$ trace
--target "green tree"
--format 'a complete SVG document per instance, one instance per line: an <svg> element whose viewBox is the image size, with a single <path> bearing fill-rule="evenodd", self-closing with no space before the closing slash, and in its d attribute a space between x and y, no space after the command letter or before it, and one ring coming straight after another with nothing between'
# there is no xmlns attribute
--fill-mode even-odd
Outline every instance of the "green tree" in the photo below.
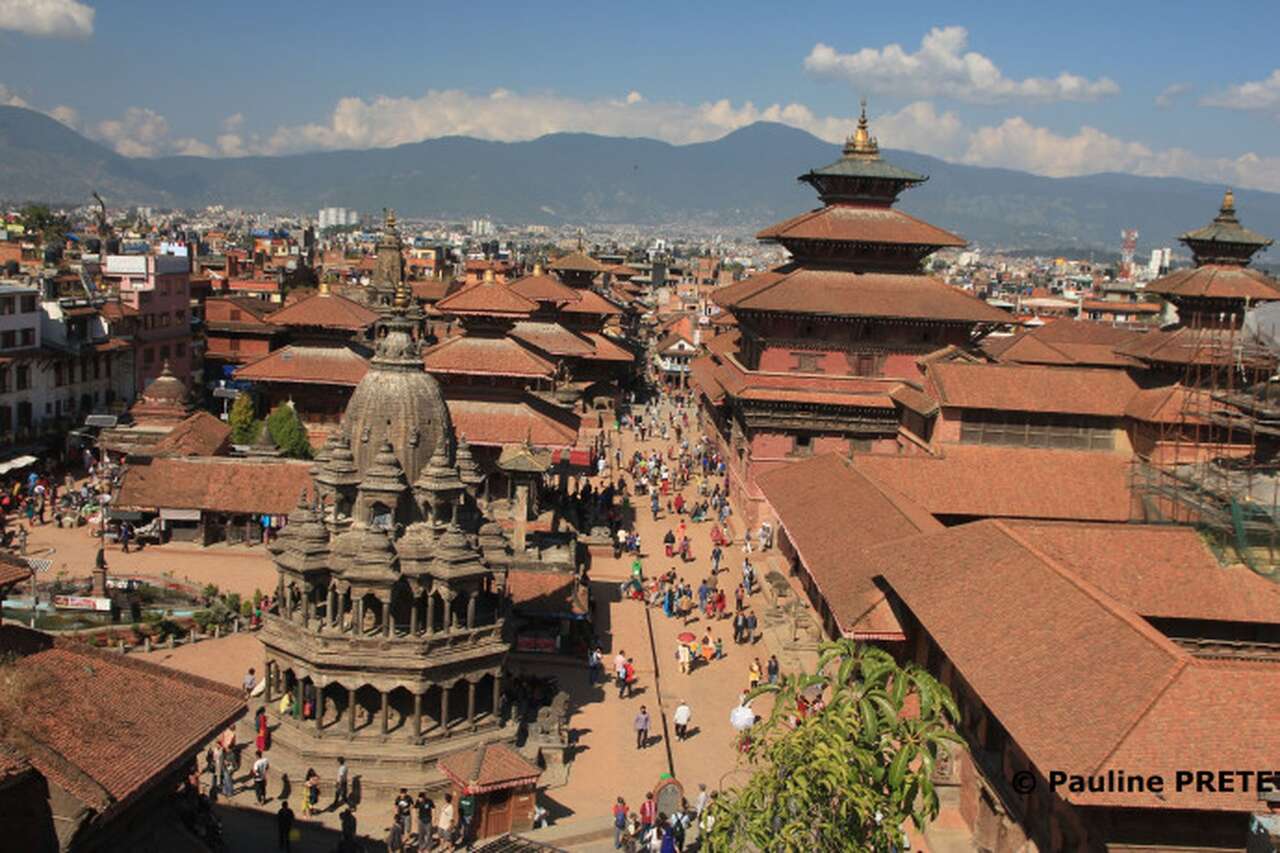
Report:
<svg viewBox="0 0 1280 853"><path fill-rule="evenodd" d="M24 228L28 233L38 236L43 245L60 248L65 239L68 228L68 223L65 216L53 212L47 205L39 204L29 204L21 209L20 214Z"/></svg>
<svg viewBox="0 0 1280 853"><path fill-rule="evenodd" d="M249 444L256 436L260 425L255 418L255 413L253 401L250 395L242 392L234 401L229 414L229 420L232 442L236 444Z"/></svg>
<svg viewBox="0 0 1280 853"><path fill-rule="evenodd" d="M273 409L267 419L267 427L272 440L279 449L288 457L304 459L310 458L312 454L311 446L305 428L293 407L285 403Z"/></svg>
<svg viewBox="0 0 1280 853"><path fill-rule="evenodd" d="M716 798L711 809L713 823L706 848L711 851L887 851L906 847L902 828L909 819L920 829L938 814L938 801L931 778L939 751L962 740L949 727L959 715L948 689L914 663L902 667L885 651L844 639L822 645L817 671L785 677L780 684L759 686L750 696L772 693L776 701L770 717L752 728L746 753L755 771L744 785ZM823 706L800 721L796 712L801 696L822 695Z"/></svg>

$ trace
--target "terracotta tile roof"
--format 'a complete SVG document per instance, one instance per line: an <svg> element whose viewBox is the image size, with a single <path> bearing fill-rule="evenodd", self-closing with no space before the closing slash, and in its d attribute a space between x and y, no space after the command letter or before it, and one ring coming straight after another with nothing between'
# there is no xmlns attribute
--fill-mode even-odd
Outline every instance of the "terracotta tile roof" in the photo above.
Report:
<svg viewBox="0 0 1280 853"><path fill-rule="evenodd" d="M547 266L552 270L562 270L576 272L584 272L599 273L607 271L609 267L597 261L580 250L578 250L556 259Z"/></svg>
<svg viewBox="0 0 1280 853"><path fill-rule="evenodd" d="M0 650L18 655L14 665L30 686L20 696L21 741L15 746L40 773L98 812L138 795L189 759L210 739L243 713L246 705L238 689L161 666L93 648L89 645L7 624L0 627Z"/></svg>
<svg viewBox="0 0 1280 853"><path fill-rule="evenodd" d="M711 298L717 304L728 309L843 316L888 317L962 323L991 323L1008 324L1018 322L1011 315L933 277L922 274L886 273L861 273L838 270L809 269L792 263L716 290Z"/></svg>
<svg viewBox="0 0 1280 853"><path fill-rule="evenodd" d="M1123 522L1132 517L1128 460L1121 455L1102 452L954 444L945 446L945 456L857 454L852 458L855 468L927 508L933 515Z"/></svg>
<svg viewBox="0 0 1280 853"><path fill-rule="evenodd" d="M0 553L0 589L24 581L30 578L32 571L28 564L22 558L6 553Z"/></svg>
<svg viewBox="0 0 1280 853"><path fill-rule="evenodd" d="M900 384L891 391L889 396L897 403L909 410L924 417L930 417L939 410L938 402L932 397L920 390L905 384Z"/></svg>
<svg viewBox="0 0 1280 853"><path fill-rule="evenodd" d="M582 336L592 343L594 350L588 358L592 360L620 362L630 362L635 360L634 354L613 341L609 336L596 332L582 332Z"/></svg>
<svg viewBox="0 0 1280 853"><path fill-rule="evenodd" d="M719 379L720 367L717 361L711 356L707 355L694 359L690 363L690 378L692 387L699 389L712 405L718 405L725 400L725 388Z"/></svg>
<svg viewBox="0 0 1280 853"><path fill-rule="evenodd" d="M147 464L130 464L126 470L115 506L146 511L161 509L195 509L230 513L284 515L295 509L301 492L311 490L310 463L298 460L253 460L223 457L169 457L153 459Z"/></svg>
<svg viewBox="0 0 1280 853"><path fill-rule="evenodd" d="M1146 389L1137 392L1126 408L1126 417L1142 422L1172 424L1185 422L1190 423L1207 423L1206 419L1198 415L1197 412L1207 412L1218 406L1207 399L1195 401L1195 395L1204 393L1178 384L1158 388Z"/></svg>
<svg viewBox="0 0 1280 853"><path fill-rule="evenodd" d="M833 453L773 468L757 476L757 482L800 558L845 634L856 636L900 634L902 629L889 610L880 606L884 596L874 583L875 574L863 571L863 562L854 555L872 546L943 528L923 507L856 470L846 459ZM814 500L815 494L829 497L825 500Z"/></svg>
<svg viewBox="0 0 1280 853"><path fill-rule="evenodd" d="M555 365L536 354L512 337L487 337L464 335L445 340L424 352L424 363L428 372L440 374L456 374L551 378L556 374Z"/></svg>
<svg viewBox="0 0 1280 853"><path fill-rule="evenodd" d="M540 768L526 760L511 748L503 744L488 744L443 756L438 763L439 767L452 781L473 793L518 786L535 782L542 772Z"/></svg>
<svg viewBox="0 0 1280 853"><path fill-rule="evenodd" d="M661 353L673 348L682 341L690 347L696 349L692 335L680 330L673 329L666 334L663 338L659 340L655 346L656 351Z"/></svg>
<svg viewBox="0 0 1280 853"><path fill-rule="evenodd" d="M200 456L213 456L225 451L229 447L231 431L230 426L208 412L198 411L174 427L171 431L148 449L149 455Z"/></svg>
<svg viewBox="0 0 1280 853"><path fill-rule="evenodd" d="M1239 565L1222 566L1205 545L1199 533L1189 526L1087 523L1010 520L1004 523L1030 544L1143 617L1269 623L1280 620L1280 586Z"/></svg>
<svg viewBox="0 0 1280 853"><path fill-rule="evenodd" d="M591 290L581 290L579 300L565 304L561 310L570 313L589 314L611 316L619 315L623 313L619 307L601 295Z"/></svg>
<svg viewBox="0 0 1280 853"><path fill-rule="evenodd" d="M1206 264L1202 266L1178 270L1149 283L1146 287L1147 292L1174 298L1210 298L1248 300L1254 302L1280 299L1280 283L1259 270L1235 265Z"/></svg>
<svg viewBox="0 0 1280 853"><path fill-rule="evenodd" d="M25 773L30 772L32 768L26 757L4 744L0 743L0 788L4 787L11 781Z"/></svg>
<svg viewBox="0 0 1280 853"><path fill-rule="evenodd" d="M814 390L801 388L771 387L746 387L734 395L741 399L774 402L782 402L834 406L849 408L869 408L894 410L894 401L888 393L874 394L844 393L837 390Z"/></svg>
<svg viewBox="0 0 1280 853"><path fill-rule="evenodd" d="M412 295L416 300L434 303L445 296L449 292L451 281L443 279L433 279L424 281L415 281L410 284Z"/></svg>
<svg viewBox="0 0 1280 853"><path fill-rule="evenodd" d="M1094 581L1120 584L1128 595L1145 582L1137 602L1168 594L1164 574L1222 572L1215 565L1186 569L1183 563L1200 559L1194 532L1174 533L1181 543L1152 543L1150 529L1135 528L1132 554L1154 544L1160 554L1140 559L1139 581L1123 577L1130 564L1114 558L1085 578L1079 571L1092 556L1066 539L1089 536L1091 532L1044 534L1051 526L989 521L963 526L874 549L893 594L905 603L1024 754L1039 770L1098 775L1112 769L1162 775L1172 781L1176 770L1232 770L1266 766L1280 750L1280 669L1275 664L1197 659L1175 645ZM1256 790L1213 793L1167 786L1163 794L1064 793L1072 804L1256 813L1262 806ZM1199 594L1204 581L1185 576L1194 586L1186 597ZM1104 535L1122 538L1127 528L1117 527ZM1218 596L1230 613L1232 604Z"/></svg>
<svg viewBox="0 0 1280 853"><path fill-rule="evenodd" d="M968 245L963 238L893 208L846 205L832 205L802 214L771 226L759 232L756 237L761 240L789 241L794 239L844 241L867 243L889 243L944 247L959 247Z"/></svg>
<svg viewBox="0 0 1280 853"><path fill-rule="evenodd" d="M509 569L506 576L506 591L515 607L526 613L559 614L586 614L588 610L587 591L574 574L558 571Z"/></svg>
<svg viewBox="0 0 1280 853"><path fill-rule="evenodd" d="M952 362L930 364L926 370L927 386L943 407L1008 411L1061 413L1105 417L1121 417L1138 389L1137 384L1126 372L1108 369L1014 365L970 364Z"/></svg>
<svg viewBox="0 0 1280 853"><path fill-rule="evenodd" d="M236 370L235 379L247 381L356 386L368 371L369 363L365 357L348 347L318 347L290 345L275 351Z"/></svg>
<svg viewBox="0 0 1280 853"><path fill-rule="evenodd" d="M576 302L580 300L584 291L576 289L564 284L553 276L544 274L538 275L530 275L519 278L508 285L512 290L528 299L540 302L552 302L564 304Z"/></svg>
<svg viewBox="0 0 1280 853"><path fill-rule="evenodd" d="M538 407L527 401L495 401L460 399L451 399L447 401L456 436L466 438L472 446L499 446L524 442L527 438L535 447L562 448L575 446L578 442L580 418L575 414L551 407Z"/></svg>
<svg viewBox="0 0 1280 853"><path fill-rule="evenodd" d="M1126 367L1139 366L1140 362L1133 358L1117 352L1114 344L1064 341L1053 341L1039 334L1039 329L1046 329L1058 323L1052 323L1029 331L997 339L990 338L983 342L983 350L999 363L1091 367ZM1057 322L1078 324L1074 321L1066 320ZM1133 333L1128 340L1138 333Z"/></svg>
<svg viewBox="0 0 1280 853"><path fill-rule="evenodd" d="M1157 314L1164 308L1160 303L1146 302L1134 302L1098 299L1087 299L1082 301L1081 306L1084 310L1106 313L1141 314ZM1277 293L1276 298L1280 298L1280 293Z"/></svg>
<svg viewBox="0 0 1280 853"><path fill-rule="evenodd" d="M266 318L278 310L280 306L266 300L253 297L239 296L225 296L212 298L205 300L205 314L207 318L215 313L219 313L223 307L236 309L250 315L251 321L245 324L256 326L260 324L266 325Z"/></svg>
<svg viewBox="0 0 1280 853"><path fill-rule="evenodd" d="M882 573L896 596L902 600L1021 749L1039 768L1082 771L1099 766L1188 662L1189 656L1140 618L1120 606L1091 585L1025 545L998 522L985 521L883 546L867 558L867 571Z"/></svg>
<svg viewBox="0 0 1280 853"><path fill-rule="evenodd" d="M570 356L589 357L595 353L595 345L578 334L556 323L540 321L517 321L509 334L551 356Z"/></svg>
<svg viewBox="0 0 1280 853"><path fill-rule="evenodd" d="M100 309L101 315L109 320L117 320L126 317L135 317L139 316L139 310L119 301L108 301Z"/></svg>
<svg viewBox="0 0 1280 853"><path fill-rule="evenodd" d="M377 313L358 303L339 295L317 293L284 307L270 315L268 319L271 323L284 326L319 327L351 331L362 331L370 327L378 318Z"/></svg>
<svg viewBox="0 0 1280 853"><path fill-rule="evenodd" d="M1132 357L1143 363L1186 365L1194 363L1205 364L1232 364L1238 357L1239 334L1233 330L1198 329L1180 328L1153 330L1117 348L1118 353Z"/></svg>
<svg viewBox="0 0 1280 853"><path fill-rule="evenodd" d="M504 317L526 317L534 313L538 308L537 303L523 296L506 285L495 281L480 281L442 298L436 304L436 308L443 313L467 316L474 315Z"/></svg>

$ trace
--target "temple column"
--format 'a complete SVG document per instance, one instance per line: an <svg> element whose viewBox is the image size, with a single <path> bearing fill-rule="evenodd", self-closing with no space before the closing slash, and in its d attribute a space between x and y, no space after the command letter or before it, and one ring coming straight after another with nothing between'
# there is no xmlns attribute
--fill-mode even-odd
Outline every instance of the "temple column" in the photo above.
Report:
<svg viewBox="0 0 1280 853"><path fill-rule="evenodd" d="M355 729L355 723L357 707L356 687L348 687L348 729L349 733L354 733Z"/></svg>
<svg viewBox="0 0 1280 853"><path fill-rule="evenodd" d="M502 676L500 672L493 675L493 702L492 707L495 718L497 717L500 709L501 690Z"/></svg>
<svg viewBox="0 0 1280 853"><path fill-rule="evenodd" d="M274 665L272 661L268 660L265 665L263 678L264 684L264 704L270 705L272 695L272 687L273 669Z"/></svg>
<svg viewBox="0 0 1280 853"><path fill-rule="evenodd" d="M296 719L302 719L303 688L303 681L301 677L296 677L295 691L294 714Z"/></svg>
<svg viewBox="0 0 1280 853"><path fill-rule="evenodd" d="M326 607L329 626L335 626L339 624L341 616L338 610L338 599L336 587L330 586L329 588Z"/></svg>
<svg viewBox="0 0 1280 853"><path fill-rule="evenodd" d="M440 721L442 729L447 733L448 730L449 718L448 704L450 688L441 684L441 716Z"/></svg>
<svg viewBox="0 0 1280 853"><path fill-rule="evenodd" d="M381 691L381 726L382 734L387 734L389 730L389 693L386 691Z"/></svg>
<svg viewBox="0 0 1280 853"><path fill-rule="evenodd" d="M302 594L302 623L304 628L308 627L312 613L313 599L314 594L312 585L308 583L304 583L304 588Z"/></svg>
<svg viewBox="0 0 1280 853"><path fill-rule="evenodd" d="M415 597L411 604L409 630L410 636L416 636L418 631L418 601Z"/></svg>
<svg viewBox="0 0 1280 853"><path fill-rule="evenodd" d="M287 615L287 610L285 607L285 586L283 573L279 575L276 594L277 606L282 615Z"/></svg>
<svg viewBox="0 0 1280 853"><path fill-rule="evenodd" d="M478 597L478 592L470 592L467 606L466 627L470 629L475 627L475 621Z"/></svg>
<svg viewBox="0 0 1280 853"><path fill-rule="evenodd" d="M363 632L364 616L364 601L363 596L355 600L353 623L352 630L355 634L359 635Z"/></svg>
<svg viewBox="0 0 1280 853"><path fill-rule="evenodd" d="M391 606L391 597L388 595L383 601L382 609L383 615L383 628L384 636L390 638L392 634L393 620Z"/></svg>
<svg viewBox="0 0 1280 853"><path fill-rule="evenodd" d="M423 697L420 692L415 692L414 696L413 713L413 732L415 737L421 736L422 730L421 721L422 723L422 701Z"/></svg>
<svg viewBox="0 0 1280 853"><path fill-rule="evenodd" d="M426 597L426 611L425 626L427 635L435 632L434 618L435 614L434 602L435 594L429 592Z"/></svg>
<svg viewBox="0 0 1280 853"><path fill-rule="evenodd" d="M476 683L468 681L468 697L467 716L468 724L474 728L475 724Z"/></svg>
<svg viewBox="0 0 1280 853"><path fill-rule="evenodd" d="M315 728L317 737L322 737L323 723L324 699L323 691L317 684L315 687L316 699L313 711L315 719Z"/></svg>

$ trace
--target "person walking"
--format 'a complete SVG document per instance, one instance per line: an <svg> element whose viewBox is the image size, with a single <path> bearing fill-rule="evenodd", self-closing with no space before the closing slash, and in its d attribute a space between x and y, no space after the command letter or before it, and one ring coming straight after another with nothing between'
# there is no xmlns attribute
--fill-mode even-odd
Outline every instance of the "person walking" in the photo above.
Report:
<svg viewBox="0 0 1280 853"><path fill-rule="evenodd" d="M636 750L643 749L647 744L649 735L650 723L650 718L646 708L643 704L633 721L633 726L636 733Z"/></svg>
<svg viewBox="0 0 1280 853"><path fill-rule="evenodd" d="M679 643L677 647L676 654L680 671L687 676L690 672L691 653L689 647L683 643Z"/></svg>
<svg viewBox="0 0 1280 853"><path fill-rule="evenodd" d="M396 811L396 819L400 823L403 834L407 837L412 828L413 799L409 796L407 789L402 787L394 803Z"/></svg>
<svg viewBox="0 0 1280 853"><path fill-rule="evenodd" d="M612 813L614 832L614 849L621 849L627 827L628 807L623 797L619 795L612 809Z"/></svg>
<svg viewBox="0 0 1280 853"><path fill-rule="evenodd" d="M454 817L454 808L451 793L444 793L444 802L439 811L436 822L437 836L447 845L447 849L453 849L452 836Z"/></svg>
<svg viewBox="0 0 1280 853"><path fill-rule="evenodd" d="M303 815L309 817L314 816L319 797L319 774L312 768L308 768L305 776L304 785L304 804Z"/></svg>
<svg viewBox="0 0 1280 853"><path fill-rule="evenodd" d="M589 650L588 657L588 683L591 687L595 685L602 667L602 651L598 646Z"/></svg>
<svg viewBox="0 0 1280 853"><path fill-rule="evenodd" d="M749 689L753 690L758 687L762 676L762 669L759 659L755 658L749 667Z"/></svg>
<svg viewBox="0 0 1280 853"><path fill-rule="evenodd" d="M340 805L346 805L348 801L349 769L346 764L344 757L340 756L337 759L338 766L335 778L335 796L330 811L334 810Z"/></svg>
<svg viewBox="0 0 1280 853"><path fill-rule="evenodd" d="M758 622L753 610L748 610L745 617L746 642L754 645L757 641L757 632Z"/></svg>
<svg viewBox="0 0 1280 853"><path fill-rule="evenodd" d="M776 655L771 655L766 665L767 679L769 684L778 684L780 677L780 665Z"/></svg>
<svg viewBox="0 0 1280 853"><path fill-rule="evenodd" d="M399 818L398 810L393 810L393 814L392 821L385 840L386 846L389 853L403 853L405 839L403 826Z"/></svg>
<svg viewBox="0 0 1280 853"><path fill-rule="evenodd" d="M622 699L625 687L625 670L627 659L623 650L619 650L614 659L614 665L615 681L618 691L618 698Z"/></svg>
<svg viewBox="0 0 1280 853"><path fill-rule="evenodd" d="M276 818L278 849L282 851L291 851L292 831L295 816L289 805L287 800L282 800Z"/></svg>
<svg viewBox="0 0 1280 853"><path fill-rule="evenodd" d="M250 696L256 684L255 669L250 666L242 681L242 687L244 695L247 699Z"/></svg>
<svg viewBox="0 0 1280 853"><path fill-rule="evenodd" d="M269 762L263 755L261 751L256 751L256 759L251 769L256 798L259 805L264 805L267 801L266 793L267 787L267 775L269 768Z"/></svg>
<svg viewBox="0 0 1280 853"><path fill-rule="evenodd" d="M681 741L687 740L687 732L689 723L691 719L691 707L682 699L673 712L673 721L677 738Z"/></svg>
<svg viewBox="0 0 1280 853"><path fill-rule="evenodd" d="M637 677L634 665L632 658L627 658L624 669L624 687L628 698L634 697L634 688Z"/></svg>
<svg viewBox="0 0 1280 853"><path fill-rule="evenodd" d="M415 803L418 825L417 832L419 849L423 851L429 850L432 844L433 830L432 818L434 809L434 803L427 795L426 791L421 790Z"/></svg>
<svg viewBox="0 0 1280 853"><path fill-rule="evenodd" d="M641 804L639 809L640 827L641 836L647 835L656 822L657 812L657 805L652 791L646 792L646 798Z"/></svg>

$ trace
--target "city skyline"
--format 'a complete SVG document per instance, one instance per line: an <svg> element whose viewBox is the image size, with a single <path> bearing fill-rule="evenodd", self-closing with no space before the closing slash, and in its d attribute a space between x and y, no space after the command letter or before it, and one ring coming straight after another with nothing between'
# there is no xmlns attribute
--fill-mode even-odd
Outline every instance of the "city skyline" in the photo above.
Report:
<svg viewBox="0 0 1280 853"><path fill-rule="evenodd" d="M923 3L906 16L818 3L782 14L768 7L666 5L601 10L500 8L484 18L464 8L428 9L408 2L329 11L315 16L290 3L260 9L233 2L205 9L177 32L171 9L147 2L117 6L62 0L0 0L0 46L12 62L0 78L0 102L41 110L128 156L277 154L326 149L382 147L452 134L513 141L565 130L652 137L676 143L711 140L760 119L788 123L835 142L851 131L859 97L865 97L883 143L974 165L1001 166L1057 176L1113 171L1178 176L1280 191L1280 154L1273 140L1280 103L1280 71L1269 58L1265 30L1240 23L1266 7L1241 3L1235 16L1204 16L1200 10L1143 3L1117 8L1085 3L1063 16L1028 18L1011 5L963 11Z"/></svg>

